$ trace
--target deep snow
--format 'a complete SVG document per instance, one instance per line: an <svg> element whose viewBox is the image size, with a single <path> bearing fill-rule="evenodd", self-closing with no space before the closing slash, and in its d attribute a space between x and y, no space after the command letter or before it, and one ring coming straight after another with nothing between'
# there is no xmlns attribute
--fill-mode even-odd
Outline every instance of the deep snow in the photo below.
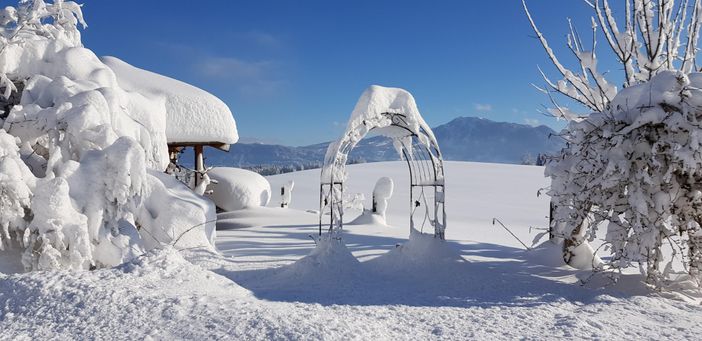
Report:
<svg viewBox="0 0 702 341"><path fill-rule="evenodd" d="M534 339L579 338L648 339L696 339L702 331L702 309L699 304L646 292L634 276L624 278L633 289L624 291L621 287L598 288L592 283L582 287L577 280L587 274L564 267L554 260L559 251L548 244L527 252L507 232L491 224L496 216L527 243L535 234L528 226L545 226L548 198L536 198L536 190L545 183L542 167L446 162L448 223L446 242L419 235L408 241L405 164L392 162L349 166L349 191L371 192L378 177L391 176L396 186L388 207L388 226L347 225L342 238L353 258L339 244L313 251L318 215L306 211L318 207L319 169L269 177L274 192L291 178L296 182L290 209L277 208L279 201L274 195L269 206L219 214L217 241L222 256L203 250L176 251L172 249L152 252L118 268L78 272L37 272L26 274L0 275L0 327L2 337L129 338L148 336L154 339L199 339L208 338L248 339Z"/></svg>

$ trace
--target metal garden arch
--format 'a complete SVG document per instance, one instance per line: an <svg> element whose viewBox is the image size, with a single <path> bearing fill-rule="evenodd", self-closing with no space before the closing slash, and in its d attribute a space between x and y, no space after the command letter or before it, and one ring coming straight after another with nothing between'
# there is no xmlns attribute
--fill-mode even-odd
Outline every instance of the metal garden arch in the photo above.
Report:
<svg viewBox="0 0 702 341"><path fill-rule="evenodd" d="M422 232L425 227L432 227L436 238L443 239L446 226L444 168L440 150L433 133L420 115L413 97L410 93L402 89L371 86L361 97L355 108L345 132L340 139L329 146L326 153L321 175L320 194L319 233L321 237L324 227L328 226L329 235L338 237L343 227L344 205L344 184L347 178L346 165L349 153L369 132L373 131L391 138L396 149L408 166L410 185L410 215L409 220L411 233L417 231Z"/></svg>

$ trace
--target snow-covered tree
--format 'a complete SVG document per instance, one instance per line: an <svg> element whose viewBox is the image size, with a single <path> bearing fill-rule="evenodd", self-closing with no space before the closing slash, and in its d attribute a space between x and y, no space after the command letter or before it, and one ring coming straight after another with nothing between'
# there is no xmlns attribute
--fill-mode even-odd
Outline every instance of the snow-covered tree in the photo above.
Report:
<svg viewBox="0 0 702 341"><path fill-rule="evenodd" d="M588 48L570 20L567 46L575 58L575 68L568 68L560 60L536 25L523 0L524 10L539 40L562 79L554 82L542 71L547 87L542 89L549 97L554 107L549 111L556 116L570 121L561 134L568 146L547 163L546 174L553 181L548 192L555 206L552 226L557 236L564 238L564 258L571 264L582 263L578 259L586 256L594 267L600 269L619 269L637 264L653 285L670 277L676 259L699 282L699 269L702 265L698 242L702 221L702 77L696 64L699 34L702 23L702 6L699 0L625 0L621 6L622 13L616 13L607 0L586 1L593 9L591 24L592 42ZM603 39L622 67L623 75L606 75L622 81L623 89L619 90L598 68L598 38ZM606 224L606 235L604 248L612 255L607 262L601 263L587 243L595 238L598 228ZM562 95L582 105L592 113L583 116L559 104L554 93Z"/></svg>
<svg viewBox="0 0 702 341"><path fill-rule="evenodd" d="M163 99L123 90L118 83L114 72L82 45L78 25L85 27L80 5L71 1L55 0L52 4L41 0L21 0L18 6L0 9L0 88L4 99L0 119L0 249L19 248L23 250L22 262L27 269L82 269L120 264L151 249L180 241L182 247L211 246L214 205L193 194L189 194L161 174L168 162L165 135L165 107ZM188 237L180 239L188 231Z"/></svg>

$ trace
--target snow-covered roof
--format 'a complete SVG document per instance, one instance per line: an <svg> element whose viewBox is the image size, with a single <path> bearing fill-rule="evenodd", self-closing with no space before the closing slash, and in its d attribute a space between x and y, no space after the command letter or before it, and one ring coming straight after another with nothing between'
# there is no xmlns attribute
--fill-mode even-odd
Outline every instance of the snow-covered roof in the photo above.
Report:
<svg viewBox="0 0 702 341"><path fill-rule="evenodd" d="M238 142L238 134L235 120L228 106L217 97L201 89L186 83L152 72L135 67L115 57L105 56L99 59L116 74L119 85L125 90L131 92L137 92L146 97L156 97L160 96L164 98L167 112L166 131L167 143L211 143L232 144Z"/></svg>

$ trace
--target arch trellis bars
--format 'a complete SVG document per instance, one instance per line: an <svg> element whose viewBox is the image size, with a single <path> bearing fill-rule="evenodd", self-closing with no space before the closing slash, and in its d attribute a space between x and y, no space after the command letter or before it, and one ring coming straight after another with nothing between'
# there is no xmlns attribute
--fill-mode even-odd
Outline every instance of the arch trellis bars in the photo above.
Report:
<svg viewBox="0 0 702 341"><path fill-rule="evenodd" d="M432 131L421 117L411 94L401 89L372 86L362 95L353 112L345 133L340 139L329 146L322 169L320 189L319 235L327 228L331 236L338 237L343 227L344 205L344 186L347 176L345 169L349 153L369 132L373 131L391 138L396 149L408 166L410 196L409 201L410 215L409 220L411 232L433 228L434 237L443 239L446 226L446 217L444 204L445 194L444 169L440 150Z"/></svg>

